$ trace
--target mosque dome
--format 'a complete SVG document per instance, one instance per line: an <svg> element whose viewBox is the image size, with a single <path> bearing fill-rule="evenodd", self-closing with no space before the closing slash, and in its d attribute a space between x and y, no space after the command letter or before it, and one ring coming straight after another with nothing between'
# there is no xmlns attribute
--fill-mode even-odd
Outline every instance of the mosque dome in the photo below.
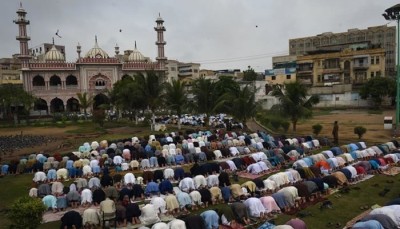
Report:
<svg viewBox="0 0 400 229"><path fill-rule="evenodd" d="M58 50L56 48L54 44L53 44L52 48L47 52L46 51L45 57L45 61L65 61L64 55Z"/></svg>
<svg viewBox="0 0 400 229"><path fill-rule="evenodd" d="M129 56L128 59L128 61L133 62L137 62L146 61L146 59L144 55L139 51L137 50L136 41L135 44L135 48Z"/></svg>
<svg viewBox="0 0 400 229"><path fill-rule="evenodd" d="M99 47L97 41L97 36L95 39L95 46L86 53L85 57L88 58L107 58L109 57L107 53L102 49Z"/></svg>

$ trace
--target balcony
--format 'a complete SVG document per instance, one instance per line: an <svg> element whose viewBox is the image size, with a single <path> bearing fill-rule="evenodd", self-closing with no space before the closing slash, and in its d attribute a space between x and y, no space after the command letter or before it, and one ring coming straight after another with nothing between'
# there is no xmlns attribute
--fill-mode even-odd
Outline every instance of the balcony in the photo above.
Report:
<svg viewBox="0 0 400 229"><path fill-rule="evenodd" d="M46 87L44 86L32 86L32 91L42 91L46 90Z"/></svg>
<svg viewBox="0 0 400 229"><path fill-rule="evenodd" d="M313 77L312 75L308 75L300 76L298 75L296 79L297 79L297 81L303 84L310 85L314 84L313 83Z"/></svg>
<svg viewBox="0 0 400 229"><path fill-rule="evenodd" d="M363 63L355 62L353 65L353 69L356 70L364 70L369 68L370 66L371 65L367 62L368 63Z"/></svg>

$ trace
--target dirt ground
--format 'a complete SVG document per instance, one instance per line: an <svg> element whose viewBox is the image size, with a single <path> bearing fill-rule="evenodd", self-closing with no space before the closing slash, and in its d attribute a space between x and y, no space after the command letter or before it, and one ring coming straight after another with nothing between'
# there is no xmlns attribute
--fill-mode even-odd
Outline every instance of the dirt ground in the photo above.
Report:
<svg viewBox="0 0 400 229"><path fill-rule="evenodd" d="M312 133L312 125L319 123L323 126L323 128L319 136L326 136L332 140L332 136L331 132L333 127L333 123L336 119L339 124L339 143L342 144L358 141L358 136L353 132L354 126L363 126L368 130L361 140L366 141L368 146L377 143L381 143L392 139L393 131L389 130L384 130L383 125L384 116L393 116L394 120L394 110L385 111L381 114L370 114L364 110L339 110L337 111L332 111L328 114L315 115L312 119L299 122L298 124L296 133L291 132L291 128L288 134L299 135L308 135ZM13 135L26 134L52 136L58 138L55 141L49 142L45 145L30 148L26 148L12 153L1 156L3 160L9 160L9 159L34 152L38 152L43 151L51 154L57 152L63 152L76 149L65 143L70 139L74 139L74 142L79 142L81 138L87 138L89 135L77 135L66 133L65 132L69 130L72 130L77 127L69 126L64 128L52 127L35 127L13 128L4 128L0 129L0 136L5 135ZM122 128L109 129L107 134L120 133L131 133L140 134L141 130L128 127L120 127ZM102 140L93 138L93 140Z"/></svg>
<svg viewBox="0 0 400 229"><path fill-rule="evenodd" d="M393 130L384 130L384 116L393 116L393 127L395 123L394 110L389 110L385 111L381 114L370 114L365 110L338 110L336 111L332 111L327 115L315 115L312 119L300 122L297 129L297 133L308 134L312 133L312 125L320 123L324 127L319 135L320 136L326 136L332 140L332 130L334 121L338 121L339 127L339 144L345 144L359 140L358 137L354 132L354 127L359 126L366 127L367 131L361 139L369 144L380 143L391 140L393 136Z"/></svg>

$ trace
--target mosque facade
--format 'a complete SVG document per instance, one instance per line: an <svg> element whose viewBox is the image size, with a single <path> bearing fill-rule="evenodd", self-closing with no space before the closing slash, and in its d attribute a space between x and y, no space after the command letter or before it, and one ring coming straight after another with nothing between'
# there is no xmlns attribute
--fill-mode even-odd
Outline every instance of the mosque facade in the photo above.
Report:
<svg viewBox="0 0 400 229"><path fill-rule="evenodd" d="M107 97L106 92L112 89L113 84L124 77L132 77L139 73L146 74L147 71L153 71L163 77L166 75L166 65L167 59L164 52L164 47L166 43L164 40L164 33L166 30L163 24L164 22L160 15L156 20L155 30L157 35L157 39L155 43L157 47L157 56L155 62L138 51L136 44L133 50L125 51L124 55L120 55L118 45L114 48L115 55L111 56L98 45L97 36L94 41L94 46L86 54L81 56L81 47L78 42L76 49L79 58L74 62L66 62L65 56L65 52L53 43L49 48L45 49L42 58L35 58L31 50L29 52L28 42L30 38L27 33L27 26L31 22L25 18L27 13L21 6L17 11L17 18L13 21L18 27L19 35L15 38L19 41L20 47L20 52L17 58L21 61L22 81L24 89L38 98L34 105L34 111L40 111L49 114L57 112L78 112L80 111L77 93L86 93L94 98L94 105L107 101Z"/></svg>

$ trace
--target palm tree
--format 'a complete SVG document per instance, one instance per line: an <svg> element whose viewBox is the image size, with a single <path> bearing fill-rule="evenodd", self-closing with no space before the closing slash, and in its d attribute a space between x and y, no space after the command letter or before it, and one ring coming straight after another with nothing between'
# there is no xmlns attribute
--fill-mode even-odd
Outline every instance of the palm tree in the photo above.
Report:
<svg viewBox="0 0 400 229"><path fill-rule="evenodd" d="M77 95L79 102L80 107L84 110L84 115L86 121L87 119L87 109L92 105L94 101L92 96L88 96L88 93L86 92L82 92L84 93L77 93Z"/></svg>
<svg viewBox="0 0 400 229"><path fill-rule="evenodd" d="M194 96L194 103L192 104L195 111L200 114L206 114L206 117L207 115L205 122L207 126L208 124L208 119L210 115L214 110L214 108L217 102L217 96L214 89L215 89L215 83L210 80L211 79L206 79L203 77L200 78L195 80L192 85L192 93Z"/></svg>
<svg viewBox="0 0 400 229"><path fill-rule="evenodd" d="M241 121L245 128L247 120L255 116L257 107L257 103L255 101L255 89L253 85L248 84L243 87L235 87L231 88L223 95L219 98L216 107L215 105L215 110L223 110L227 113L233 116L236 120Z"/></svg>
<svg viewBox="0 0 400 229"><path fill-rule="evenodd" d="M187 94L185 89L186 83L178 80L174 80L170 83L165 84L165 87L164 100L166 104L170 109L175 111L178 117L178 128L180 131L181 127L181 123L180 120L182 112L182 111L187 104L188 102Z"/></svg>
<svg viewBox="0 0 400 229"><path fill-rule="evenodd" d="M313 105L319 103L319 97L316 95L308 96L308 88L303 84L297 81L294 82L284 83L284 88L280 87L276 87L273 91L273 95L279 99L281 103L277 107L278 111L283 117L287 117L291 119L294 133L296 130L296 126L299 119L304 118L308 118L312 116L312 109Z"/></svg>
<svg viewBox="0 0 400 229"><path fill-rule="evenodd" d="M135 76L135 80L138 86L138 91L140 94L144 99L143 101L144 103L152 113L152 127L151 125L152 130L154 130L155 124L155 111L159 106L161 102L162 101L160 96L162 92L162 87L160 83L160 78L158 74L157 74L153 71L146 71L146 77L143 73L139 73L139 74Z"/></svg>

